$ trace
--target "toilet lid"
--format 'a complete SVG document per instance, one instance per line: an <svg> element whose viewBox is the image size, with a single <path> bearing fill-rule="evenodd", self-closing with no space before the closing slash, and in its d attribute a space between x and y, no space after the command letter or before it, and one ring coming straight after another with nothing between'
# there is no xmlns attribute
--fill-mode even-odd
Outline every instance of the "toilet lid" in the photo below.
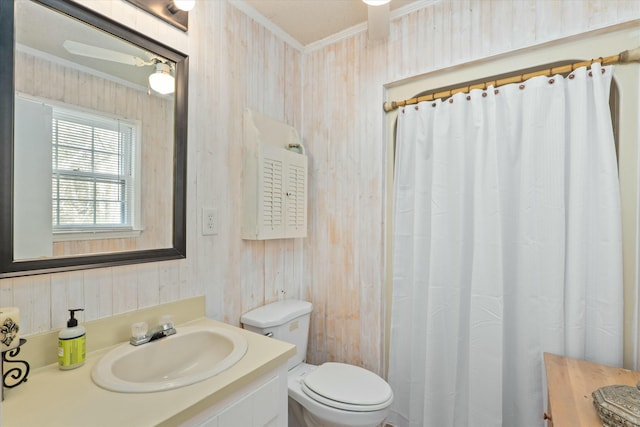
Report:
<svg viewBox="0 0 640 427"><path fill-rule="evenodd" d="M393 396L390 386L379 376L365 369L351 365L339 363L325 363L312 372L306 375L302 383L302 389L308 396L317 401L331 407L354 411L373 411L386 408L391 403Z"/></svg>

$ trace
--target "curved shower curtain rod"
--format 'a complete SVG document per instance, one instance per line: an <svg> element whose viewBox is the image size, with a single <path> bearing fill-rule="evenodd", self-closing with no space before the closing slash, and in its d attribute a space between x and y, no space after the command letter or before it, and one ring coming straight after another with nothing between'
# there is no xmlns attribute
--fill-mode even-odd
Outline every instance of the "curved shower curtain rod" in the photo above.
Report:
<svg viewBox="0 0 640 427"><path fill-rule="evenodd" d="M470 85L461 86L448 90L431 93L405 100L399 101L384 102L383 107L385 112L390 112L402 106L416 104L423 101L431 101L436 99L449 97L460 92L465 93L475 89L486 89L490 86L496 87L514 83L520 83L537 76L552 76L558 74L569 73L580 67L590 66L594 63L599 62L602 66L623 63L640 62L640 47L633 49L624 51L616 55L594 59L536 71Z"/></svg>

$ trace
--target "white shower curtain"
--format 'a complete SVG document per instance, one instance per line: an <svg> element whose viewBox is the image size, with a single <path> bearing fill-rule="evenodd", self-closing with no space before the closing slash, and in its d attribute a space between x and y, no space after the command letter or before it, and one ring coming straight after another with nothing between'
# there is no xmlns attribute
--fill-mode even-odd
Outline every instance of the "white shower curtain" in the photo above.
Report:
<svg viewBox="0 0 640 427"><path fill-rule="evenodd" d="M622 265L620 204L616 157L609 108L609 91L613 69L594 64L590 70L581 67L568 77L536 77L524 83L452 96L451 100L421 103L399 111L394 202L394 272L389 377L395 396L389 422L400 427L518 427L543 426L545 390L543 351L620 366L622 362Z"/></svg>

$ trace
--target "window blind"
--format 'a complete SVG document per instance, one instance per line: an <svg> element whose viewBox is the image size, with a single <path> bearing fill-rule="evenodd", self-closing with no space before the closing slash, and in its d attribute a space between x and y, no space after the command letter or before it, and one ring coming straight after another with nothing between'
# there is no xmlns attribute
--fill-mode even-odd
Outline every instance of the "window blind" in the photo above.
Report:
<svg viewBox="0 0 640 427"><path fill-rule="evenodd" d="M130 228L132 224L133 158L136 130L135 125L119 120L81 112L54 108L52 123L52 166L53 223L54 229L69 229Z"/></svg>

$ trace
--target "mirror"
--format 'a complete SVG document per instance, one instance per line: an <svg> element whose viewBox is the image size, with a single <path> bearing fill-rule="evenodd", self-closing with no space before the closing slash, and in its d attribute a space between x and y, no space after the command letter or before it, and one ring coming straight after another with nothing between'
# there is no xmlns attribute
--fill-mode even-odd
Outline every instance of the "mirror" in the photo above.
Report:
<svg viewBox="0 0 640 427"><path fill-rule="evenodd" d="M0 278L182 258L186 257L186 174L188 57L75 3L62 0L17 0L0 2L0 137ZM166 84L165 88L157 86L157 80Z"/></svg>

